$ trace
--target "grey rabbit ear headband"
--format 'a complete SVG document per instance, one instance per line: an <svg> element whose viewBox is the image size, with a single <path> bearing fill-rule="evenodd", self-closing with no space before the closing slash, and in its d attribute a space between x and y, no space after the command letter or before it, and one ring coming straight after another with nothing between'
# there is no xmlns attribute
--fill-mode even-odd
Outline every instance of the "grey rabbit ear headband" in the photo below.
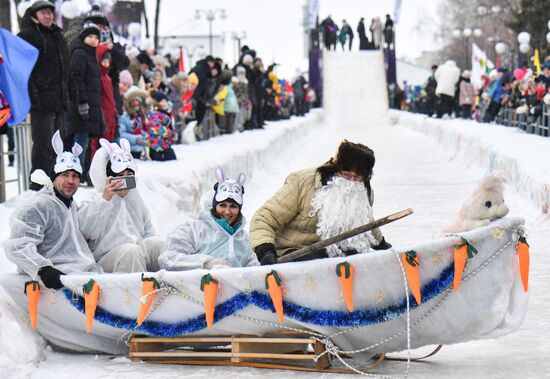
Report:
<svg viewBox="0 0 550 379"><path fill-rule="evenodd" d="M56 161L54 167L54 172L58 174L66 171L73 170L81 174L83 171L78 156L82 153L83 149L79 144L75 142L73 146L71 151L64 151L63 141L62 141L59 130L53 135L51 143L53 148L57 156Z"/></svg>
<svg viewBox="0 0 550 379"><path fill-rule="evenodd" d="M230 199L234 200L238 205L242 206L243 202L244 187L243 186L246 180L246 176L244 173L240 173L237 180L226 178L225 174L222 168L216 168L216 174L217 182L214 187L214 189L216 192L214 198L215 202L218 203Z"/></svg>

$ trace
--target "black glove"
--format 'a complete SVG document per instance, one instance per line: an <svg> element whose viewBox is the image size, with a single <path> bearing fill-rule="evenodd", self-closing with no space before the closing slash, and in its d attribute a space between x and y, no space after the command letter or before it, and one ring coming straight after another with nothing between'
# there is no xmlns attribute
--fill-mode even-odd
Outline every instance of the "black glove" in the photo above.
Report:
<svg viewBox="0 0 550 379"><path fill-rule="evenodd" d="M256 247L254 250L256 254L261 265L269 265L277 263L277 254L274 245L270 243L265 243Z"/></svg>
<svg viewBox="0 0 550 379"><path fill-rule="evenodd" d="M78 105L78 112L82 120L86 121L90 119L89 112L89 107L88 103L86 103Z"/></svg>
<svg viewBox="0 0 550 379"><path fill-rule="evenodd" d="M60 276L65 274L51 266L45 266L40 269L38 273L42 281L47 288L53 289L57 290L63 288L63 284L60 280Z"/></svg>
<svg viewBox="0 0 550 379"><path fill-rule="evenodd" d="M392 245L386 241L384 236L383 238L379 245L373 246L371 247L375 250L386 250L392 247Z"/></svg>

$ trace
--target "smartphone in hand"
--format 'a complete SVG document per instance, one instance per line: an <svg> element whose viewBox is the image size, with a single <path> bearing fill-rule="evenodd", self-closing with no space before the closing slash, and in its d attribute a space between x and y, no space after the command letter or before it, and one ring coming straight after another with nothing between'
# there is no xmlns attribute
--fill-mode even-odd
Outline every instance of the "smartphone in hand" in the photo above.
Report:
<svg viewBox="0 0 550 379"><path fill-rule="evenodd" d="M136 183L135 176L133 175L128 175L130 176L125 176L115 177L110 181L121 181L123 182L122 186L116 189L116 191L121 191L136 188Z"/></svg>

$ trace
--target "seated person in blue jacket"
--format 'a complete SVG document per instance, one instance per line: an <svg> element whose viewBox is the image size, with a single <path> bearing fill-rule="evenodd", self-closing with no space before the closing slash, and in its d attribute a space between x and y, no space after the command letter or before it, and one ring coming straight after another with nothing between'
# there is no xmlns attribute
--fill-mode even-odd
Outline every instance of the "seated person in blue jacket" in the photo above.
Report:
<svg viewBox="0 0 550 379"><path fill-rule="evenodd" d="M244 230L245 220L241 212L243 200L245 176L242 172L235 181L226 177L222 169L218 167L216 171L217 177L217 182L214 186L214 193L210 192L203 196L203 207L197 219L185 222L176 227L167 237L159 261L160 268L173 271L195 269L199 268L212 269L227 267L235 267L258 266L259 262L250 247L248 233Z"/></svg>

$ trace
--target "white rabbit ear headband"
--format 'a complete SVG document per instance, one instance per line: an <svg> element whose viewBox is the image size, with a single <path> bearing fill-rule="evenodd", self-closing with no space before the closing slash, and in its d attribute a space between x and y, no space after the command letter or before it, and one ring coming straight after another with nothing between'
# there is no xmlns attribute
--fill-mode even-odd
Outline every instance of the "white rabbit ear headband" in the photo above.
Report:
<svg viewBox="0 0 550 379"><path fill-rule="evenodd" d="M83 171L78 156L82 153L83 149L78 143L74 143L71 152L63 151L63 143L60 134L59 130L55 132L52 138L52 146L56 154L56 160L53 169L54 177L61 173L66 171L73 170L77 172L81 175Z"/></svg>
<svg viewBox="0 0 550 379"><path fill-rule="evenodd" d="M131 149L130 144L127 139L121 138L120 141L120 147L118 144L109 142L105 139L101 138L99 142L108 154L111 165L111 169L114 173L118 174L122 172L127 169L131 169L135 174L137 170L137 166L133 157L131 153Z"/></svg>
<svg viewBox="0 0 550 379"><path fill-rule="evenodd" d="M240 173L237 180L230 179L226 178L224 173L221 168L217 168L216 171L217 182L214 186L215 193L213 201L213 208L217 204L228 199L232 199L242 208L243 200L244 189L243 185L246 181L246 177L244 173Z"/></svg>

